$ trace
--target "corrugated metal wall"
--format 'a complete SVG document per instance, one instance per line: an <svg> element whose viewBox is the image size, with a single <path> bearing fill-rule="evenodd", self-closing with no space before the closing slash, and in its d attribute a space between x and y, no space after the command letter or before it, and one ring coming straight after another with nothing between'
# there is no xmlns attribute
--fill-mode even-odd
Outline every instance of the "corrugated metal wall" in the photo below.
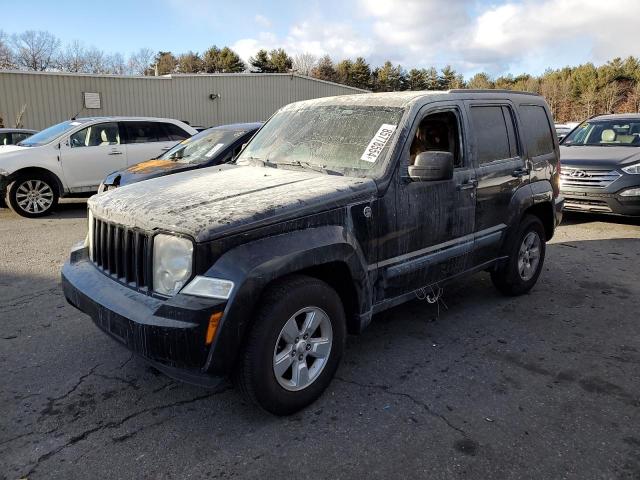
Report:
<svg viewBox="0 0 640 480"><path fill-rule="evenodd" d="M0 71L0 115L4 120L5 126L14 126L16 116L25 104L26 108L22 121L25 128L42 129L78 114L79 117L117 115L166 117L189 121L192 125L211 126L237 122L244 122L265 120L278 108L294 101L337 95L360 93L362 90L300 76L285 74L237 74L181 75L154 77L101 76L74 74ZM101 109L83 109L83 92L99 92L101 99ZM209 94L218 94L218 98L214 100L209 99Z"/></svg>

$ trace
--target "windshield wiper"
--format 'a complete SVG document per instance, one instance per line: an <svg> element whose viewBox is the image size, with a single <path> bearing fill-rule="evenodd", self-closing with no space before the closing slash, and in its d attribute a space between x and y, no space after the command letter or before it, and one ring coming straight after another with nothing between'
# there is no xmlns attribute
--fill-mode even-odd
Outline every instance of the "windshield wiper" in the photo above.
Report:
<svg viewBox="0 0 640 480"><path fill-rule="evenodd" d="M246 157L242 160L246 159L250 162L258 162L264 166L272 168L278 168L278 164L271 161L267 159L263 159L255 157ZM237 163L237 159L235 162Z"/></svg>
<svg viewBox="0 0 640 480"><path fill-rule="evenodd" d="M328 169L324 166L313 164L309 162L296 160L291 162L278 162L277 165L291 166L295 166L330 175L336 175L343 176L344 174L338 171L334 170Z"/></svg>

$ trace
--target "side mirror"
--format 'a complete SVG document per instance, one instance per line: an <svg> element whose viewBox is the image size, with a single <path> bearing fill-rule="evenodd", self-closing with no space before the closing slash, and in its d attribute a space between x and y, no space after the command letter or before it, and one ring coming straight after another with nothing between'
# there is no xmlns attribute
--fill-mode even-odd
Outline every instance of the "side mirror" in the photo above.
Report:
<svg viewBox="0 0 640 480"><path fill-rule="evenodd" d="M442 151L426 151L417 155L413 164L408 167L409 178L414 181L430 181L447 180L453 178L453 153Z"/></svg>

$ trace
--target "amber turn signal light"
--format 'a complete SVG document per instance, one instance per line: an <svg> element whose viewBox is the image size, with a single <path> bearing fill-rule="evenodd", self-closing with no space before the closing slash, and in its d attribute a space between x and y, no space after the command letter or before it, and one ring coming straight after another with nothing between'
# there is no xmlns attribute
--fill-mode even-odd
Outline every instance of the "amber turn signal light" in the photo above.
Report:
<svg viewBox="0 0 640 480"><path fill-rule="evenodd" d="M206 334L205 341L205 345L210 345L214 338L218 328L219 322L223 314L222 312L216 312L210 316Z"/></svg>

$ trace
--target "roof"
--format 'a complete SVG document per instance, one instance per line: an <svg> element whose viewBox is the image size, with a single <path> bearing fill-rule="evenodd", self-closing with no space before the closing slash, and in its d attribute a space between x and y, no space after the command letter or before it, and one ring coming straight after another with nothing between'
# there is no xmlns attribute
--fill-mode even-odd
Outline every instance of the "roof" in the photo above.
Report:
<svg viewBox="0 0 640 480"><path fill-rule="evenodd" d="M116 78L163 81L175 79L196 77L200 78L205 77L229 77L250 78L262 76L275 77L295 77L320 83L324 83L338 86L358 92L367 92L369 91L350 86L295 73L273 73L251 72L229 73L199 73L189 74L175 73L157 76L105 74L96 74L72 72L52 72L48 71L42 72L38 71L16 70L1 70L0 74L42 75L61 76L69 76L89 78Z"/></svg>
<svg viewBox="0 0 640 480"><path fill-rule="evenodd" d="M620 114L612 114L598 115L589 119L590 121L597 120L640 120L640 113L624 113Z"/></svg>
<svg viewBox="0 0 640 480"><path fill-rule="evenodd" d="M208 130L247 130L258 129L262 126L264 122L253 122L251 123L240 123L221 125L209 128Z"/></svg>
<svg viewBox="0 0 640 480"><path fill-rule="evenodd" d="M96 116L92 117L76 117L73 121L83 122L96 121L163 121L184 123L183 121L175 119L170 118L156 117L132 116Z"/></svg>
<svg viewBox="0 0 640 480"><path fill-rule="evenodd" d="M428 99L432 101L450 99L454 98L459 99L477 97L490 97L497 96L504 98L523 96L541 98L539 95L528 92L489 89L485 90L459 89L452 90L436 90L368 93L353 95L343 95L330 97L326 97L298 102L290 105L302 106L311 105L351 105L395 107L404 108L414 103L420 99Z"/></svg>

